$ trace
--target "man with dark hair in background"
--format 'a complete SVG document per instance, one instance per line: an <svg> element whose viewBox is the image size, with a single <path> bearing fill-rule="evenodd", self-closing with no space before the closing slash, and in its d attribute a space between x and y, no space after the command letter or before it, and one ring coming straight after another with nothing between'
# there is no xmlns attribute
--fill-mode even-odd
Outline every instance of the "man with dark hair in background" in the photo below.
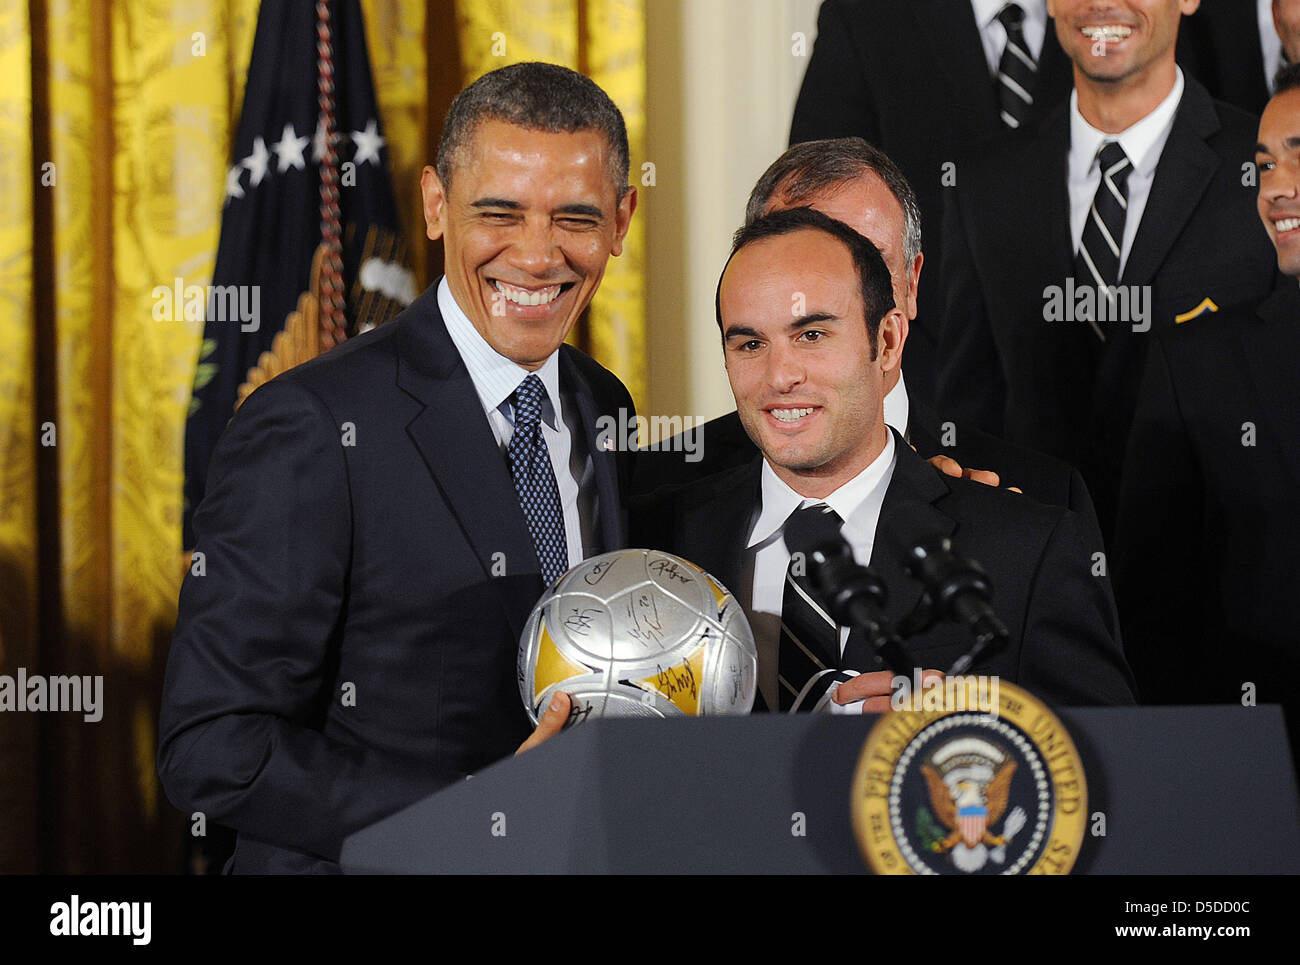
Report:
<svg viewBox="0 0 1300 965"><path fill-rule="evenodd" d="M805 205L844 222L877 246L890 272L895 301L903 316L903 339L910 348L910 324L916 317L924 255L919 204L909 182L887 155L858 137L799 143L786 150L759 178L749 196L744 220L748 225L770 212ZM1067 507L1078 513L1089 544L1099 553L1103 548L1091 499L1078 470L1052 457L998 439L971 425L957 425L911 394L900 365L885 373L884 417L921 456L948 473L1015 488L1042 502ZM697 428L698 438L690 449L702 455L694 464L683 457L687 447L643 451L638 457L633 490L647 493L662 485L684 482L751 461L757 451L734 411Z"/></svg>
<svg viewBox="0 0 1300 965"><path fill-rule="evenodd" d="M1148 356L1125 466L1115 557L1115 579L1130 657L1145 699L1165 703L1282 701L1287 709L1293 752L1300 753L1300 611L1295 600L1300 582L1300 383L1295 372L1300 354L1300 66L1292 65L1280 73L1278 90L1261 117L1255 159L1259 172L1258 211L1284 277L1268 297L1190 322L1155 339Z"/></svg>
<svg viewBox="0 0 1300 965"><path fill-rule="evenodd" d="M345 836L561 728L570 710L560 694L532 737L514 677L517 642L527 615L548 581L585 557L627 545L624 496L631 458L596 445L598 420L633 407L620 381L563 340L598 288L609 256L619 254L636 204L622 115L595 83L562 67L527 62L488 73L460 94L450 109L436 166L424 168L422 187L428 238L444 240L446 275L394 320L268 382L247 399L222 437L194 524L207 575L186 577L168 666L160 722L159 773L171 801L239 832L232 870L243 872L334 872Z"/></svg>

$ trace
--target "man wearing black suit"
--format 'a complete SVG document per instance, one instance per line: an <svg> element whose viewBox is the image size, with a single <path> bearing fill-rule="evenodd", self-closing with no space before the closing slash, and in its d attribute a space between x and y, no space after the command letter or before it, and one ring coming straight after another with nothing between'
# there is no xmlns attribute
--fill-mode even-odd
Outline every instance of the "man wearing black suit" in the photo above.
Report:
<svg viewBox="0 0 1300 965"><path fill-rule="evenodd" d="M1300 69L1292 65L1281 74L1282 84L1261 118L1256 159L1260 172L1258 209L1285 278L1269 297L1223 312L1222 317L1198 319L1155 340L1148 357L1126 463L1115 559L1115 579L1129 650L1145 698L1160 702L1280 700L1286 705L1294 750L1300 753L1300 612L1295 599L1300 576L1300 386L1295 363L1300 356Z"/></svg>
<svg viewBox="0 0 1300 965"><path fill-rule="evenodd" d="M160 723L159 773L172 802L239 833L232 869L243 872L333 872L346 835L557 730L568 713L567 697L555 702L532 738L515 680L515 653L523 622L548 579L583 557L625 545L624 489L631 469L626 457L596 445L599 419L632 406L619 380L562 341L601 281L608 256L619 254L635 206L622 116L605 94L588 79L553 65L521 64L487 74L460 94L449 112L436 168L426 167L422 183L428 237L445 241L446 276L393 321L269 382L246 400L221 440L195 527L206 573L186 578L167 671Z"/></svg>
<svg viewBox="0 0 1300 965"><path fill-rule="evenodd" d="M942 333L941 410L1006 439L1059 456L1082 469L1107 538L1111 537L1122 460L1149 332L1163 332L1190 318L1270 290L1275 272L1272 256L1251 209L1250 156L1255 124L1245 113L1215 102L1174 64L1174 44L1181 13L1196 7L1196 0L1133 0L1109 6L1103 22L1087 0L1056 0L1051 5L1060 41L1075 63L1076 93L1043 121L1035 137L1016 132L959 162L958 186L949 194L945 226L945 310Z"/></svg>
<svg viewBox="0 0 1300 965"><path fill-rule="evenodd" d="M1294 0L1201 0L1199 10L1184 19L1179 32L1177 56L1180 65L1199 80L1215 98L1257 115L1267 102L1273 78L1281 64L1287 20L1277 20L1297 5Z"/></svg>
<svg viewBox="0 0 1300 965"><path fill-rule="evenodd" d="M1059 46L1043 0L907 0L826 0L820 8L817 37L795 108L790 143L857 135L886 152L900 167L917 192L923 222L940 224L944 196L959 175L951 166L960 148L1013 125L1032 125L1071 90L1071 67ZM939 320L942 316L941 292L936 285L922 292L909 343L908 372L913 397L933 405L937 396ZM926 251L931 277L943 277L942 252L937 231Z"/></svg>
<svg viewBox="0 0 1300 965"><path fill-rule="evenodd" d="M917 197L907 179L889 157L858 137L795 144L771 165L754 186L746 208L746 224L770 212L806 205L845 223L876 245L890 271L895 303L903 313L904 352L910 360L910 323L916 318L921 270L925 262ZM941 419L936 410L914 397L899 365L885 374L885 422L899 430L918 453L949 473L962 474L961 466L980 468L964 472L977 480L1013 487L1042 502L1069 508L1079 514L1091 544L1099 552L1103 549L1090 496L1079 472L1058 459L1004 442L975 427ZM743 428L738 413L732 412L695 429L695 446L670 445L638 453L633 491L649 493L660 486L688 481L752 461L758 450ZM698 458L687 462L686 453Z"/></svg>
<svg viewBox="0 0 1300 965"><path fill-rule="evenodd" d="M678 553L717 575L746 604L759 650L759 688L768 708L787 708L806 680L787 670L787 657L799 650L865 673L841 685L833 700L840 706L865 699L862 710L881 710L891 679L862 642L842 631L825 646L791 640L784 591L792 561L782 534L789 515L806 502L823 502L839 513L856 556L871 563L890 586L889 616L897 622L920 595L902 569L902 553L916 543L945 536L988 569L994 588L993 604L1011 630L1010 645L971 669L1025 685L1049 701L1060 703L1132 703L1131 680L1121 652L1109 582L1094 576L1075 514L968 480L947 478L925 463L884 421L884 376L899 365L906 317L893 303L889 272L876 249L853 229L809 208L769 214L741 228L719 285L717 304L729 380L742 424L763 452L747 465L649 498L635 513L633 540ZM968 647L966 631L942 624L912 640L913 652L924 667L946 667Z"/></svg>

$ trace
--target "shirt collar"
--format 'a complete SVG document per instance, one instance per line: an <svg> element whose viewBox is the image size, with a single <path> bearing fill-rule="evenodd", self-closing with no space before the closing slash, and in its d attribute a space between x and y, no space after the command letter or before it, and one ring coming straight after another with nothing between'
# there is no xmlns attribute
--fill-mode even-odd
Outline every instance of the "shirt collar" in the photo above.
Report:
<svg viewBox="0 0 1300 965"><path fill-rule="evenodd" d="M910 409L909 399L904 380L903 374L900 369L898 383L886 395L883 401L885 423L906 437L909 429Z"/></svg>
<svg viewBox="0 0 1300 965"><path fill-rule="evenodd" d="M747 548L769 541L780 533L789 516L804 504L825 503L835 510L848 528L852 529L856 513L882 485L886 485L894 462L895 448L893 432L886 431L886 445L873 462L855 477L823 499L811 499L796 492L777 476L768 461L764 457L761 474L761 507L759 516L752 528Z"/></svg>
<svg viewBox="0 0 1300 965"><path fill-rule="evenodd" d="M466 366L476 391L486 413L495 409L510 418L508 399L531 372L497 352L482 336L455 300L445 276L440 281L437 292L438 304L449 335ZM559 390L558 350L551 354L536 372L546 389L548 398L543 404L542 417L552 428L558 428Z"/></svg>
<svg viewBox="0 0 1300 965"><path fill-rule="evenodd" d="M973 10L977 27L982 31L988 28L994 21L997 15L1006 4L1007 0L971 0ZM1016 0L1024 11L1026 23L1036 22L1045 26L1047 21L1046 0Z"/></svg>
<svg viewBox="0 0 1300 965"><path fill-rule="evenodd" d="M1072 91L1070 99L1071 166L1079 165L1081 175L1090 171L1104 143L1108 141L1118 141L1128 158L1134 171L1145 177L1152 177L1172 127L1175 114L1185 87L1184 77L1181 68L1176 68L1176 79L1173 88L1163 101L1148 115L1118 134L1108 134L1095 128L1084 119L1078 108L1077 90Z"/></svg>

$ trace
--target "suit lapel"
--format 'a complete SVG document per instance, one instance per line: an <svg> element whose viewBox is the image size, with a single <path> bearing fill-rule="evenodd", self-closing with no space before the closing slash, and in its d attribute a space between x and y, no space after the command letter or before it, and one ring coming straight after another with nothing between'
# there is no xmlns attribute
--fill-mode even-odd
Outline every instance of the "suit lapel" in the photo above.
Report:
<svg viewBox="0 0 1300 965"><path fill-rule="evenodd" d="M1259 409L1271 432L1282 443L1278 446L1295 482L1300 480L1300 440L1296 440L1294 425L1288 423L1300 408L1300 401L1295 372L1295 359L1300 356L1300 289L1295 280L1288 277L1281 280L1278 287L1258 308L1259 322L1237 325L1238 339L1245 370L1259 404Z"/></svg>
<svg viewBox="0 0 1300 965"><path fill-rule="evenodd" d="M1149 195L1121 281L1124 286L1143 286L1151 284L1214 177L1221 161L1204 140L1220 128L1209 94L1194 79L1185 76L1185 90L1159 161ZM1127 434L1129 417L1133 413L1147 342L1133 334L1130 324L1119 323L1108 326L1102 360L1093 383L1092 424L1103 437L1123 439ZM1119 473L1113 460L1123 447L1102 441L1098 448L1098 458L1106 459L1105 452L1113 453L1107 463L1096 470L1106 477ZM1093 494L1104 500L1104 489Z"/></svg>
<svg viewBox="0 0 1300 965"><path fill-rule="evenodd" d="M1122 279L1124 285L1143 285L1150 284L1180 233L1192 216L1221 162L1215 151L1206 144L1206 139L1217 131L1220 125L1211 100L1204 88L1191 77L1185 77L1185 89L1168 139L1159 160L1151 189Z"/></svg>
<svg viewBox="0 0 1300 965"><path fill-rule="evenodd" d="M598 496L598 506L601 530L601 551L605 552L624 547L627 542L626 522L618 477L617 452L598 445L597 421L599 416L597 404L586 381L581 375L567 345L562 347L560 353L561 379L576 403L586 447L592 461ZM621 440L624 426L619 426L616 435Z"/></svg>
<svg viewBox="0 0 1300 965"><path fill-rule="evenodd" d="M498 568L503 555L509 575L539 574L537 557L506 464L468 372L448 334L436 303L436 286L427 290L410 308L398 338L398 386L426 407L407 425L407 433L424 460L488 577ZM506 613L517 634L523 626L513 606L507 606Z"/></svg>
<svg viewBox="0 0 1300 965"><path fill-rule="evenodd" d="M761 471L762 459L761 454L742 467L726 471L688 489L685 498L678 499L677 530L673 544L681 549L680 555L703 568L722 582L731 593L737 593L741 582L744 551L754 513L761 500Z"/></svg>
<svg viewBox="0 0 1300 965"><path fill-rule="evenodd" d="M885 583L889 592L885 613L894 627L914 609L922 594L922 586L906 572L906 558L914 546L950 537L956 529L957 522L934 504L952 491L941 474L915 453L895 431L895 467L883 501L869 565ZM851 633L844 655L843 667L876 669L879 665L859 633Z"/></svg>

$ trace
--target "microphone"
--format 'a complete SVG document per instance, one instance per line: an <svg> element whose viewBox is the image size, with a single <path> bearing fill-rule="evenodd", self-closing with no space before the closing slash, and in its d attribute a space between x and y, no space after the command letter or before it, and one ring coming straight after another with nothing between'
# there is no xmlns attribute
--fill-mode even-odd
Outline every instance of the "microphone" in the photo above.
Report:
<svg viewBox="0 0 1300 965"><path fill-rule="evenodd" d="M976 639L971 650L958 659L948 671L948 675L962 675L986 650L995 650L1009 641L1009 633L989 603L992 588L987 574L977 562L959 557L953 552L951 540L944 538L938 542L915 546L908 554L907 567L909 574L924 586L928 604L938 615L965 626Z"/></svg>
<svg viewBox="0 0 1300 965"><path fill-rule="evenodd" d="M842 522L829 506L821 504L804 507L794 512L784 526L784 541L791 554L801 553L807 561L810 581L827 607L827 611L839 625L859 628L865 632L872 647L895 674L910 675L914 665L884 613L888 590L882 579L867 567L857 563L841 531Z"/></svg>

